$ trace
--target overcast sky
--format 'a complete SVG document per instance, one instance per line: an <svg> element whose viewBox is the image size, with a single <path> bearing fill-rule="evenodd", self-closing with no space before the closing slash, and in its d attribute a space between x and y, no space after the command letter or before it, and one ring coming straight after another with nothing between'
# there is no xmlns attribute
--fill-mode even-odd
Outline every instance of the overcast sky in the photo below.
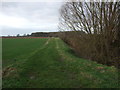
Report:
<svg viewBox="0 0 120 90"><path fill-rule="evenodd" d="M59 19L58 21L59 17L59 9L63 3L61 2L2 2L2 8L0 12L0 27L2 27L2 35L13 35L22 34L20 35L25 34L29 34L33 32L51 32L58 31L57 27L58 25Z"/></svg>

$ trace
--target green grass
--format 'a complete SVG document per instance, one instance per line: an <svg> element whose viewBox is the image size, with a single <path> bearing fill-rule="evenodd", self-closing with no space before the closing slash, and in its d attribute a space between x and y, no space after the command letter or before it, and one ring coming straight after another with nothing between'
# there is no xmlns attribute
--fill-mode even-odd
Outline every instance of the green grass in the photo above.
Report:
<svg viewBox="0 0 120 90"><path fill-rule="evenodd" d="M25 58L29 57L30 54L34 51L41 47L42 47L42 44L43 46L47 39L47 38L38 39L40 38L32 39L13 39L15 38L11 39L4 39L3 37L2 42L2 48L3 48L2 52L3 66L3 67L14 63L15 62L21 59L25 59Z"/></svg>
<svg viewBox="0 0 120 90"><path fill-rule="evenodd" d="M3 64L4 68L6 71L5 75L3 77L3 86L4 88L8 87L15 88L61 88L115 88L119 87L118 82L118 70L114 67L109 67L104 65L98 64L95 62L79 58L72 53L70 48L61 40L57 38L53 38L49 39L3 39ZM19 60L14 61L13 58L17 58Z"/></svg>

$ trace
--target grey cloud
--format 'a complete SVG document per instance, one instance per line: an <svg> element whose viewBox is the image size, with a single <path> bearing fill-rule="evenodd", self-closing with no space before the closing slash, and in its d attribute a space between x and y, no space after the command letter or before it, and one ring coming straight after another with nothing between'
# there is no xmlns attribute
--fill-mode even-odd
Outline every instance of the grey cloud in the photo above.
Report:
<svg viewBox="0 0 120 90"><path fill-rule="evenodd" d="M9 34L10 35L14 35L18 33L22 34L26 33L30 33L34 31L48 31L46 32L51 31L57 31L57 25L59 21L58 22L59 14L59 9L62 4L62 2L4 2L2 5L2 13L9 16L22 17L26 19L30 22L25 28L19 29L21 28L5 27L2 29L2 34L5 35Z"/></svg>

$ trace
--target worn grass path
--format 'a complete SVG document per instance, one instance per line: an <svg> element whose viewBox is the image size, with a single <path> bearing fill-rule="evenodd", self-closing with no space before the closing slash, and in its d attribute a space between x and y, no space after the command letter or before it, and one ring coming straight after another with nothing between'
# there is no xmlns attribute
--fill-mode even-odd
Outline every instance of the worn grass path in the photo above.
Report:
<svg viewBox="0 0 120 90"><path fill-rule="evenodd" d="M11 65L12 71L9 70L7 75L3 77L3 87L10 87L29 88L109 88L114 87L112 88L119 87L118 78L118 71L117 69L113 67L109 67L104 65L98 64L95 62L86 60L79 58L73 54L72 50L62 41L58 38L49 38L38 50L38 48L28 57L24 59L23 58L21 62L19 59L18 63Z"/></svg>

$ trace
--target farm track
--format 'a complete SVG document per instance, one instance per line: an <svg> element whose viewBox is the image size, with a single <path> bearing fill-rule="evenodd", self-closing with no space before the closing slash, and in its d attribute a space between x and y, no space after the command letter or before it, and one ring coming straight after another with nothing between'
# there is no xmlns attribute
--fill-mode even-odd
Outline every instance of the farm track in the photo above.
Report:
<svg viewBox="0 0 120 90"><path fill-rule="evenodd" d="M66 60L67 59L67 60L72 60L72 58L69 57L69 55L66 55L66 54L65 55L63 50L62 51L58 43L58 38L56 38L56 48L59 54L63 60ZM61 46L64 47L64 46ZM62 45L63 45L63 44Z"/></svg>
<svg viewBox="0 0 120 90"><path fill-rule="evenodd" d="M6 87L12 87L35 88L78 88L89 87L93 88L100 87L118 87L118 85L117 79L118 81L117 71L115 68L107 67L103 65L97 64L96 62L92 62L87 60L81 59L77 57L70 52L71 51L69 47L63 42L58 38L49 38L49 39L45 41L42 45L29 54L29 57L26 58L21 61L20 60L10 66L8 73L5 78L4 76L3 79L4 79L3 86Z"/></svg>
<svg viewBox="0 0 120 90"><path fill-rule="evenodd" d="M49 42L50 40L50 38L49 38L42 47L37 48L37 49L32 52L31 53L29 57L28 58L32 57L33 56L35 55L33 54L39 53L40 50L44 49Z"/></svg>

